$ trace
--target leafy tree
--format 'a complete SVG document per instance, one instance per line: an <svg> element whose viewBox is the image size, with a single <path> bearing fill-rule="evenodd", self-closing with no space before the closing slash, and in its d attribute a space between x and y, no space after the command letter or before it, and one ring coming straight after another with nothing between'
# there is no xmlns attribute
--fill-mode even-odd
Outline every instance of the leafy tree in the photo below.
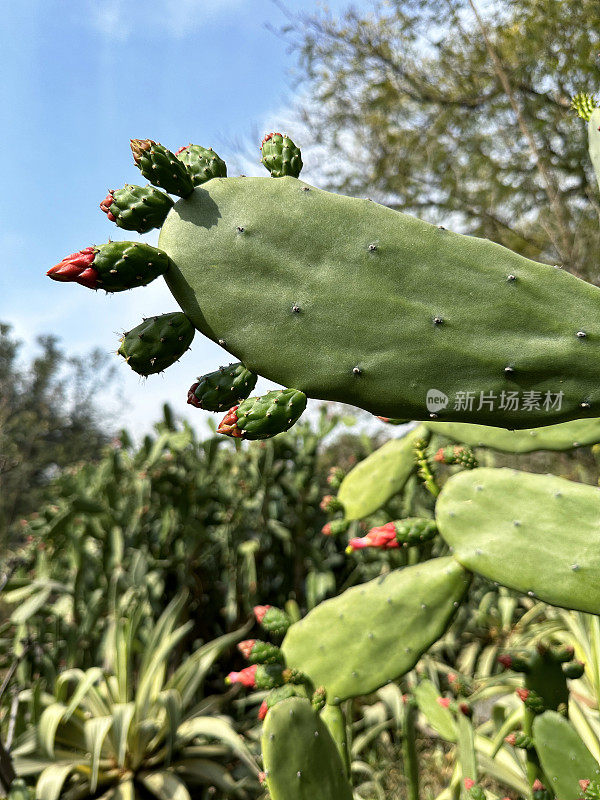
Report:
<svg viewBox="0 0 600 800"><path fill-rule="evenodd" d="M52 475L65 466L81 460L93 460L108 439L105 425L94 397L95 388L110 381L112 370L107 366L105 356L99 351L94 351L87 358L65 357L54 336L40 336L37 341L40 351L24 369L19 358L20 344L13 336L9 325L0 323L0 547L11 523L40 506L44 489Z"/></svg>
<svg viewBox="0 0 600 800"><path fill-rule="evenodd" d="M285 30L297 52L307 98L302 113L315 141L327 147L323 170L332 189L369 197L397 208L474 235L492 239L533 258L559 264L594 281L600 279L597 267L600 200L587 155L585 126L570 109L571 96L579 90L598 90L598 54L600 47L600 18L595 0L508 0L478 5L472 0L389 0L377 3L371 13L351 9L338 19L327 11L291 17Z"/></svg>

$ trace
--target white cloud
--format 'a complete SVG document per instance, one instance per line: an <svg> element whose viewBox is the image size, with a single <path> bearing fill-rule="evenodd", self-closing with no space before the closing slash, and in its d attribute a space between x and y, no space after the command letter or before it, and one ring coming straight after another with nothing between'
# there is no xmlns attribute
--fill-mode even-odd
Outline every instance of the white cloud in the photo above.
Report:
<svg viewBox="0 0 600 800"><path fill-rule="evenodd" d="M209 3L204 0L151 0L147 2L127 0L87 0L87 11L85 15L90 24L105 37L115 41L126 41L136 30L157 31L162 35L169 35L175 38L182 38L189 35L223 12L244 4L248 0L213 0Z"/></svg>

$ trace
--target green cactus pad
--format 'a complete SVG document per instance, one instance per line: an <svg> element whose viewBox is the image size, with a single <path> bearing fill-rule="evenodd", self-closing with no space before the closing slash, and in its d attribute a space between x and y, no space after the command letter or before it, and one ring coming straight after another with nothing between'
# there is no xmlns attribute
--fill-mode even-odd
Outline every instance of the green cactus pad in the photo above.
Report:
<svg viewBox="0 0 600 800"><path fill-rule="evenodd" d="M482 468L453 476L443 488L436 505L436 518L439 532L451 547L455 558L465 567L503 585L557 606L600 614L600 489L549 475L538 475L507 469Z"/></svg>
<svg viewBox="0 0 600 800"><path fill-rule="evenodd" d="M345 768L345 775L350 776L350 757L348 744L347 727L344 712L340 706L326 703L320 711L320 717L326 726L331 736L337 747L340 757Z"/></svg>
<svg viewBox="0 0 600 800"><path fill-rule="evenodd" d="M126 184L123 188L116 191L111 191L100 207L117 226L125 230L136 231L141 234L146 233L152 229L161 227L169 211L173 205L173 201L168 195L152 186L143 187Z"/></svg>
<svg viewBox="0 0 600 800"><path fill-rule="evenodd" d="M484 447L510 453L527 453L540 450L558 451L567 450L600 442L600 418L590 418L570 421L549 426L519 430L509 430L487 426L464 423L444 422L426 423L428 429L433 433L445 436L456 441L475 447Z"/></svg>
<svg viewBox="0 0 600 800"><path fill-rule="evenodd" d="M148 140L131 140L131 147L135 163L144 177L154 185L159 187L170 193L183 197L190 195L194 188L192 176L183 162L177 158L175 154L159 143Z"/></svg>
<svg viewBox="0 0 600 800"><path fill-rule="evenodd" d="M584 779L597 779L600 774L600 766L591 754L571 724L561 715L553 711L548 711L536 717L533 724L533 735L535 746L544 772L549 779L553 794L561 800L577 800L582 794L578 781Z"/></svg>
<svg viewBox="0 0 600 800"><path fill-rule="evenodd" d="M272 800L352 800L352 792L345 775L344 767L335 745L325 725L308 701L297 697L283 700L271 708L265 719L262 738L262 751L268 789Z"/></svg>
<svg viewBox="0 0 600 800"><path fill-rule="evenodd" d="M254 372L285 386L297 388L310 397L346 402L390 418L429 419L432 413L442 419L513 428L528 428L600 414L600 290L557 268L531 261L489 241L452 233L370 201L328 193L290 177L276 178L215 178L195 190L189 198L176 203L164 223L159 242L177 266L165 277L178 302L197 328L224 347Z"/></svg>
<svg viewBox="0 0 600 800"><path fill-rule="evenodd" d="M239 401L246 399L255 387L257 380L257 375L246 369L242 363L235 363L226 367L222 366L218 370L200 377L197 382L190 389L188 395L188 402L198 408L210 411L217 412L228 410Z"/></svg>
<svg viewBox="0 0 600 800"><path fill-rule="evenodd" d="M291 176L297 179L303 166L300 150L287 135L278 133L273 133L266 136L261 145L261 161L266 168L270 172L272 177L276 177Z"/></svg>
<svg viewBox="0 0 600 800"><path fill-rule="evenodd" d="M123 357L134 371L143 376L160 372L170 366L182 356L189 347L193 339L195 331L186 316L180 312L175 312L145 319L141 324L124 334L118 352Z"/></svg>
<svg viewBox="0 0 600 800"><path fill-rule="evenodd" d="M600 187L600 108L595 108L591 113L588 124L588 132L589 152L599 185Z"/></svg>
<svg viewBox="0 0 600 800"><path fill-rule="evenodd" d="M414 457L414 445L426 431L422 425L401 438L389 441L358 464L345 476L338 491L338 499L343 505L346 520L352 520L364 518L378 509L403 488L410 475L416 468Z"/></svg>
<svg viewBox="0 0 600 800"><path fill-rule="evenodd" d="M215 177L227 177L227 168L225 162L216 154L212 148L204 148L198 145L191 144L176 153L177 158L184 163L192 179L194 186L198 186Z"/></svg>
<svg viewBox="0 0 600 800"><path fill-rule="evenodd" d="M305 617L290 627L282 645L287 665L307 674L315 686L326 687L328 702L335 704L349 698L369 693L411 670L419 658L445 631L470 582L470 577L453 558L439 558L387 574L348 590L336 597L322 602Z"/></svg>
<svg viewBox="0 0 600 800"><path fill-rule="evenodd" d="M231 434L225 427L227 416L217 431L249 440L255 440L269 438L287 430L294 425L306 408L307 398L303 393L294 389L272 390L263 396L249 398L241 402L235 411L235 428Z"/></svg>

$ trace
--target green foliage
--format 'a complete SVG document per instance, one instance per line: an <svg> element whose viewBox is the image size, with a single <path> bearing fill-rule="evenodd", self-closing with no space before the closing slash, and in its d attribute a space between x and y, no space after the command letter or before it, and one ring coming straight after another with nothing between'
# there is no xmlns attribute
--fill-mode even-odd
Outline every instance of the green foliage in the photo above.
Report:
<svg viewBox="0 0 600 800"><path fill-rule="evenodd" d="M195 649L173 669L173 657L192 624L176 627L177 618L187 599L182 595L168 606L152 629L139 628L144 619L144 607L131 607L126 615L113 617L105 660L105 668L71 669L58 674L52 693L44 692L40 698L40 715L34 732L29 729L17 738L12 754L17 774L23 777L37 776L36 799L47 800L94 797L100 789L107 800L145 797L170 798L210 797L209 787L217 787L225 796L248 797L243 787L255 781L259 769L252 754L227 717L219 713L220 698L202 698L200 694L207 673L220 654L241 636L242 631L234 632ZM232 774L231 759L239 759L239 765Z"/></svg>
<svg viewBox="0 0 600 800"><path fill-rule="evenodd" d="M40 508L49 482L58 471L81 460L94 461L108 438L108 427L98 400L97 388L100 383L110 390L114 370L107 365L107 358L98 350L83 358L66 356L53 336L42 336L37 339L38 352L24 365L20 358L21 343L15 339L8 324L0 324L0 554L5 549L7 532L18 519Z"/></svg>
<svg viewBox="0 0 600 800"><path fill-rule="evenodd" d="M312 140L320 145L330 187L355 195L382 198L391 206L445 225L448 219L473 235L490 238L531 257L562 263L579 273L596 278L599 234L596 208L598 191L585 156L585 128L570 110L570 97L582 87L596 87L599 41L595 0L505 0L491 4L476 3L483 23L480 27L468 0L427 0L417 3L379 3L373 11L350 10L339 18L325 11L289 17L287 31L299 58L299 68L310 101L303 109Z"/></svg>

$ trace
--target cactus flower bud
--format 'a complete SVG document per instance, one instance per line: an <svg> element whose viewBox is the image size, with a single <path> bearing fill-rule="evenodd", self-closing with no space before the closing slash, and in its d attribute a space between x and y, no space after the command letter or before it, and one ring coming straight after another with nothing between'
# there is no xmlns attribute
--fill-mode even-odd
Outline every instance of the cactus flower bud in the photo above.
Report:
<svg viewBox="0 0 600 800"><path fill-rule="evenodd" d="M468 791L472 789L475 785L475 781L474 780L469 778L465 778L464 781L464 785L466 790Z"/></svg>
<svg viewBox="0 0 600 800"><path fill-rule="evenodd" d="M267 612L271 607L270 605L258 605L254 607L253 612L255 616L256 621L260 624L262 624L264 618Z"/></svg>
<svg viewBox="0 0 600 800"><path fill-rule="evenodd" d="M326 479L328 484L332 489L337 490L340 486L345 476L345 472L342 468L337 466L332 466L329 471Z"/></svg>
<svg viewBox="0 0 600 800"><path fill-rule="evenodd" d="M274 645L268 642L253 639L243 641L238 644L238 649L246 659L259 664L264 664L283 663L284 659L282 651Z"/></svg>
<svg viewBox="0 0 600 800"><path fill-rule="evenodd" d="M516 746L517 736L517 734L513 732L505 737L504 740L506 743L512 746Z"/></svg>
<svg viewBox="0 0 600 800"><path fill-rule="evenodd" d="M291 624L291 619L287 613L281 609L268 605L264 606L256 606L254 609L254 614L257 621L265 630L278 636L283 636Z"/></svg>
<svg viewBox="0 0 600 800"><path fill-rule="evenodd" d="M448 709L450 705L452 699L440 696L436 698L437 703L442 707Z"/></svg>
<svg viewBox="0 0 600 800"><path fill-rule="evenodd" d="M47 271L47 275L54 280L62 282L75 282L92 289L96 289L98 281L98 272L92 266L97 250L93 247L89 247L68 256Z"/></svg>
<svg viewBox="0 0 600 800"><path fill-rule="evenodd" d="M267 700L263 700L259 708L257 716L259 721L263 721L265 718L269 709L269 707L266 701Z"/></svg>
<svg viewBox="0 0 600 800"><path fill-rule="evenodd" d="M257 640L251 639L253 640L246 640L238 643L237 648L248 661L251 656L252 650L256 644Z"/></svg>
<svg viewBox="0 0 600 800"><path fill-rule="evenodd" d="M347 550L348 552L369 547L378 547L382 549L391 549L399 547L396 537L396 529L394 523L390 522L382 526L373 528L368 532L366 536L354 538L350 540Z"/></svg>
<svg viewBox="0 0 600 800"><path fill-rule="evenodd" d="M100 203L100 208L107 216L110 221L116 221L116 217L112 213L110 210L110 206L114 203L114 190L109 190L107 197Z"/></svg>
<svg viewBox="0 0 600 800"><path fill-rule="evenodd" d="M458 707L460 712L465 716L469 718L471 718L473 714L471 706L467 703L465 702L461 702Z"/></svg>
<svg viewBox="0 0 600 800"><path fill-rule="evenodd" d="M503 654L497 657L497 661L506 669L512 669L512 657L508 654Z"/></svg>
<svg viewBox="0 0 600 800"><path fill-rule="evenodd" d="M316 712L320 712L324 708L326 704L326 691L324 687L318 687L313 694L311 700L311 704L313 708Z"/></svg>
<svg viewBox="0 0 600 800"><path fill-rule="evenodd" d="M229 673L225 680L226 684L233 684L238 683L248 688L255 688L256 684L256 673L259 665L253 664L238 672L233 671Z"/></svg>
<svg viewBox="0 0 600 800"><path fill-rule="evenodd" d="M336 536L346 532L351 522L343 519L334 519L327 523L322 527L321 531L324 535L328 535Z"/></svg>
<svg viewBox="0 0 600 800"><path fill-rule="evenodd" d="M173 153L162 145L149 139L139 140L131 140L131 148L136 166L140 169L145 178L155 185L170 193L185 197L192 193L194 186L192 177L185 164Z"/></svg>
<svg viewBox="0 0 600 800"><path fill-rule="evenodd" d="M529 697L531 693L529 689L523 688L519 688L515 691L517 695L522 702L526 702Z"/></svg>
<svg viewBox="0 0 600 800"><path fill-rule="evenodd" d="M111 242L95 247L89 247L68 256L48 271L47 275L54 280L62 282L75 282L92 289L103 289L108 292L118 292L146 285L168 270L171 262L166 253L145 243L120 241Z"/></svg>
<svg viewBox="0 0 600 800"><path fill-rule="evenodd" d="M587 779L582 779L578 781L580 787L583 793L587 793L586 792L591 782L591 780Z"/></svg>
<svg viewBox="0 0 600 800"><path fill-rule="evenodd" d="M217 432L235 438L242 438L243 434L241 430L237 426L238 417L236 413L239 406L235 406L230 409L222 420L217 428ZM195 386L190 389L190 392L195 391ZM189 392L188 394L188 403L189 401Z"/></svg>
<svg viewBox="0 0 600 800"><path fill-rule="evenodd" d="M539 779L535 779L532 788L534 792L541 791L545 791L545 787Z"/></svg>
<svg viewBox="0 0 600 800"><path fill-rule="evenodd" d="M478 463L472 451L467 447L459 445L451 445L451 446L439 448L434 457L434 460L439 463L450 464L452 465L459 464L467 469L473 469L477 467Z"/></svg>
<svg viewBox="0 0 600 800"><path fill-rule="evenodd" d="M320 503L320 508L323 512L328 513L334 513L342 509L342 506L339 500L334 495L328 494L323 497Z"/></svg>

